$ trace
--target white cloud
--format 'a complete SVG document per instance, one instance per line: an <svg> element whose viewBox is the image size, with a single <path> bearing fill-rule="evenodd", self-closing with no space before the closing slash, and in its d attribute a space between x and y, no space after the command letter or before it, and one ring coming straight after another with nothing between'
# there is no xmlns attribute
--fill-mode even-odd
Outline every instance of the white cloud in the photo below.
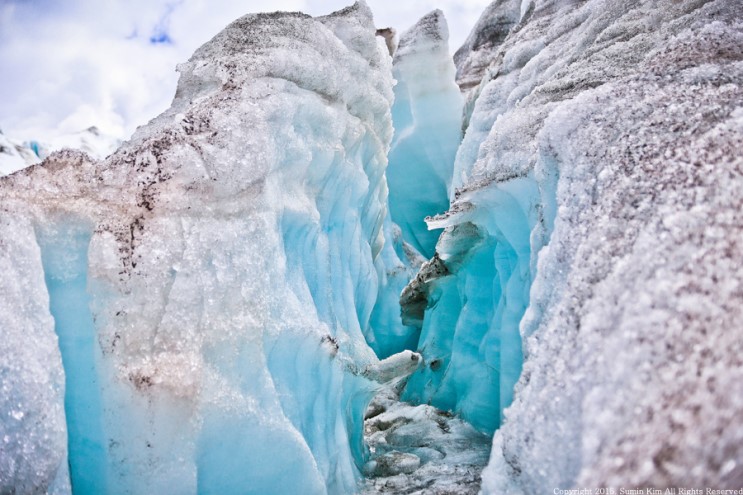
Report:
<svg viewBox="0 0 743 495"><path fill-rule="evenodd" d="M301 10L314 15L325 14L346 6L351 0L116 0L104 2L97 0L75 0L68 2L56 2L52 0L0 0L0 115L0 125L7 133L21 139L41 138L58 133L71 132L94 125L113 135L125 136L169 106L177 80L175 65L188 59L194 50L217 33L229 22L249 12L284 10ZM408 0L401 2L386 0L366 0L374 12L377 26L394 26L401 32L430 10L441 7L449 21L453 50L461 44L480 13L491 0ZM151 43L153 37L164 42Z"/></svg>

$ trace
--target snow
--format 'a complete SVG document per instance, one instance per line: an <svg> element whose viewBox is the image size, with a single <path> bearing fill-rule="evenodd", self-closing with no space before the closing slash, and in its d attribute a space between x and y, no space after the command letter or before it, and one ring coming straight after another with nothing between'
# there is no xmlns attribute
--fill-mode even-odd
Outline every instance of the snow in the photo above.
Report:
<svg viewBox="0 0 743 495"><path fill-rule="evenodd" d="M96 126L74 133L41 136L39 140L26 141L22 143L7 137L0 130L0 176L9 174L35 164L39 163L53 152L65 149L71 149L83 151L93 158L102 159L113 153L123 142L115 137L101 132Z"/></svg>
<svg viewBox="0 0 743 495"><path fill-rule="evenodd" d="M112 135L103 132L95 126L77 132L46 137L43 137L35 144L39 150L39 155L42 160L53 152L64 149L73 149L82 151L96 159L104 159L118 149L123 141Z"/></svg>
<svg viewBox="0 0 743 495"><path fill-rule="evenodd" d="M39 157L29 148L7 137L0 130L0 176L8 174L29 166L40 162Z"/></svg>

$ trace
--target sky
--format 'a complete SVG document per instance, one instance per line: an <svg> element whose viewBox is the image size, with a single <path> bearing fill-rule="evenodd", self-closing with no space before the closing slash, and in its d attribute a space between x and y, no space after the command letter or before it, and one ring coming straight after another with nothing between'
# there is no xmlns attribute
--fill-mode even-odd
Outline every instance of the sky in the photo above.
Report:
<svg viewBox="0 0 743 495"><path fill-rule="evenodd" d="M55 135L71 133L96 125L105 133L121 138L128 138L137 126L144 124L169 106L177 84L176 64L187 60L195 49L210 39L234 19L251 12L286 10L322 15L343 8L354 0L0 0L0 127L6 135L21 140L42 140ZM367 0L378 27L395 27L399 34L436 7L444 11L449 24L451 53L463 43L480 14L491 0Z"/></svg>

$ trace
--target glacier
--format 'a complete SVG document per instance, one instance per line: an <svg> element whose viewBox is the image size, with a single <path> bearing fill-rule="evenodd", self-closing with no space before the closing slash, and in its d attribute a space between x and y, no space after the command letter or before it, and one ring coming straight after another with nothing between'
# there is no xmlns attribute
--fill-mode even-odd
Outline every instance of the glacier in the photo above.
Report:
<svg viewBox="0 0 743 495"><path fill-rule="evenodd" d="M385 174L389 190L388 201L389 214L385 221L385 244L380 266L380 290L367 337L367 341L379 357L385 357L405 349L416 349L420 337L420 326L407 324L401 319L400 294L426 260L432 256L439 231L429 231L424 219L428 216L443 212L448 208L448 197L455 154L461 138L462 97L454 81L455 67L448 50L448 25L441 10L433 10L401 35L393 53L392 73L395 83L391 115L395 130L388 155L389 162Z"/></svg>
<svg viewBox="0 0 743 495"><path fill-rule="evenodd" d="M9 174L35 164L40 163L40 158L31 148L8 137L0 129L0 176Z"/></svg>
<svg viewBox="0 0 743 495"><path fill-rule="evenodd" d="M71 133L43 133L40 139L21 141L5 136L0 129L0 177L39 163L49 156L52 152L66 149L81 150L93 158L104 159L118 149L123 141L115 136L102 132L96 125L80 131Z"/></svg>
<svg viewBox="0 0 743 495"><path fill-rule="evenodd" d="M496 430L489 464L483 473L482 493L551 493L556 489L597 487L628 488L707 487L738 488L742 477L739 336L741 317L741 160L741 90L743 6L738 2L494 1L456 57L458 81L465 97L463 125L466 131L454 164L450 211L427 220L431 228L445 228L433 256L403 293L403 315L422 326L420 351L428 365L412 376L403 397L455 411L485 431Z"/></svg>
<svg viewBox="0 0 743 495"><path fill-rule="evenodd" d="M390 218L402 229L403 239L426 258L432 257L439 232L428 230L424 218L447 210L454 158L461 138L461 119L462 97L454 80L455 68L448 49L448 28L442 11L435 10L422 18L418 23L401 35L393 60L393 76L396 81L392 111L395 132L391 146L386 174L390 192L389 198Z"/></svg>
<svg viewBox="0 0 743 495"><path fill-rule="evenodd" d="M448 29L442 11L434 10L396 39L392 29L378 30L364 1L324 17L293 13L251 14L236 20L179 66L180 80L171 106L106 158L92 149L64 150L0 179L0 389L0 493L318 493L534 494L586 488L738 487L743 480L743 371L741 343L743 259L743 3L724 1L493 0L453 58L448 52ZM17 166L23 148L0 134L0 143Z"/></svg>
<svg viewBox="0 0 743 495"><path fill-rule="evenodd" d="M380 363L364 339L378 290L376 259L384 244L387 189L384 174L391 135L392 78L389 55L377 39L368 6L360 4L317 20L303 14L259 14L238 19L179 67L181 78L171 109L142 128L112 156L100 162L74 150L52 154L45 162L1 179L3 214L15 223L3 230L18 240L1 246L4 263L16 265L7 284L45 296L3 298L6 339L2 365L4 386L19 392L2 396L2 410L19 412L3 424L2 491L44 491L63 481L68 463L74 493L343 493L355 490L365 458L361 424L365 407L382 383L408 374L419 361L411 351ZM36 336L40 350L19 369L14 356L24 354L26 333Z"/></svg>

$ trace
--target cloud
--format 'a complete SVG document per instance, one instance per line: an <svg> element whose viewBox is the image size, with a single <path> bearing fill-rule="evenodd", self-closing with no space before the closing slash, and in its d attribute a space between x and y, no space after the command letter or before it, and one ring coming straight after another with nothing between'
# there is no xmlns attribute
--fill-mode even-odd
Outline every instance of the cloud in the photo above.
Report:
<svg viewBox="0 0 743 495"><path fill-rule="evenodd" d="M207 41L233 20L249 12L285 10L301 10L314 15L325 14L346 6L351 0L150 0L73 0L62 2L51 0L0 0L0 122L0 126L9 134L21 139L42 139L46 136L75 131L95 125L107 133L125 137L169 106L177 81L176 64L187 60L196 48ZM366 0L374 12L377 26L392 26L402 31L431 9L442 8L449 19L452 48L456 48L462 42L489 0L407 0L403 3L384 0Z"/></svg>

